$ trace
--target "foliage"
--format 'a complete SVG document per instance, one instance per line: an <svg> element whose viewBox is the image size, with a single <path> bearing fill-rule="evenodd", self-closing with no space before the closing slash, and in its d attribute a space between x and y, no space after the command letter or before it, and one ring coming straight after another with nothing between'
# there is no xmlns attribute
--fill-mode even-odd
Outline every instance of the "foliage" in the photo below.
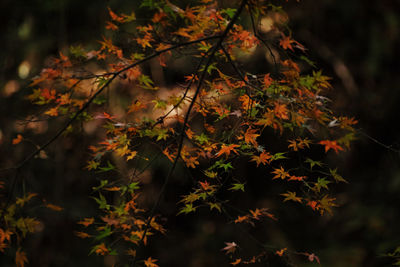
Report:
<svg viewBox="0 0 400 267"><path fill-rule="evenodd" d="M92 188L91 197L97 205L99 212L97 217L86 217L77 222L81 228L76 234L80 238L89 238L94 241L90 254L117 256L120 262L158 267L156 255L142 255L140 248L168 233L162 223L163 214L157 215L157 210L176 169L184 170L190 174L192 188L181 197L176 214L182 216L204 210L221 213L230 224L256 226L263 223L280 223L275 210L268 206L252 207L242 210L231 205L232 199L241 194L247 194L246 185L252 177L237 177L235 171L243 162L264 170L274 182L281 185L282 209L291 202L322 215L331 214L338 204L330 189L335 184L346 181L335 168L323 163L325 154L331 153L338 154L350 148L350 143L354 138L355 119L338 115L330 109L326 92L332 89L328 78L319 69L304 73L302 67L310 63L304 46L293 38L286 21L274 21L272 34L264 34L258 25L262 17L270 13L284 14L281 8L266 1L243 0L231 6L223 6L220 2L209 0L196 1L183 9L167 1L143 1L139 9L127 15L108 8L109 20L106 24L107 34L102 37L97 50L86 50L81 46L72 46L68 54L61 53L51 61L31 83L32 92L27 99L44 109L42 118L66 121L64 127L17 166L16 172L36 156L46 160L45 149L62 134L79 134L80 124L93 123L104 138L94 141L89 148L91 155L85 168L98 176L98 185ZM28 257L21 249L22 238L40 229L40 222L34 218L21 216L17 211L37 195L30 193L12 202L10 197L1 207L0 249L3 253L15 240L17 266L24 266ZM240 255L239 244L227 241L222 249L231 258L231 265L256 263L268 260L269 255L275 255L289 262L288 255L301 255L310 262L320 262L314 253L294 251L287 248L261 246L259 251L248 259ZM159 192L150 208L141 199L142 173L151 167L156 157L162 157L171 164ZM155 59L166 74L178 56L194 64L173 88L164 88L163 83L146 70L145 64ZM241 64L242 59L257 49L264 49L272 59L270 71L255 73ZM107 92L124 93L125 99L117 109L111 107ZM117 164L122 161L136 171L130 174L121 170ZM11 144L17 146L27 140L21 135L17 135ZM58 211L63 208L45 202L47 208ZM274 146L275 139L285 142L286 147ZM318 152L321 158L310 159L309 152ZM11 189L18 185L15 177L10 184ZM149 149L158 153L149 158ZM120 42L124 37L129 46Z"/></svg>

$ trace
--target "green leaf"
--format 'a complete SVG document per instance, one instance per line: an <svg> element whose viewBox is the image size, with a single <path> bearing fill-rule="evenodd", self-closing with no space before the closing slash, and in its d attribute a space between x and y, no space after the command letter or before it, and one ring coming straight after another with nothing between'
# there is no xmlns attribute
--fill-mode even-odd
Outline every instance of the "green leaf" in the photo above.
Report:
<svg viewBox="0 0 400 267"><path fill-rule="evenodd" d="M99 197L100 198L92 197L99 205L100 210L101 209L104 209L109 210L111 205L107 204L107 202L104 196L103 196L100 192Z"/></svg>
<svg viewBox="0 0 400 267"><path fill-rule="evenodd" d="M337 169L330 169L330 172L332 176L337 183L339 182L343 182L348 183L342 176L337 173Z"/></svg>
<svg viewBox="0 0 400 267"><path fill-rule="evenodd" d="M110 161L107 161L107 166L103 167L100 167L98 172L105 172L109 171L117 169L116 168L116 167L112 165Z"/></svg>
<svg viewBox="0 0 400 267"><path fill-rule="evenodd" d="M100 189L101 188L102 188L108 184L108 180L101 180L100 183L100 185L96 187L92 187L93 190L96 191Z"/></svg>
<svg viewBox="0 0 400 267"><path fill-rule="evenodd" d="M186 204L184 208L181 209L178 213L178 215L183 213L186 214L191 213L189 212L194 212L196 209L196 207L192 207L194 206L190 203L191 204Z"/></svg>
<svg viewBox="0 0 400 267"><path fill-rule="evenodd" d="M285 152L279 152L281 153L277 153L273 155L272 154L271 161L275 160L284 159L288 158L285 156L284 157Z"/></svg>
<svg viewBox="0 0 400 267"><path fill-rule="evenodd" d="M78 46L70 46L69 52L70 52L72 56L78 59L81 58L86 59L87 57L86 58L86 53L82 46L80 45L76 45Z"/></svg>
<svg viewBox="0 0 400 267"><path fill-rule="evenodd" d="M206 135L203 133L200 135L195 136L195 139L201 144L207 143L209 140L207 136L208 135Z"/></svg>
<svg viewBox="0 0 400 267"><path fill-rule="evenodd" d="M300 59L304 61L310 65L311 67L316 68L316 66L315 62L311 61L310 59L303 55L299 57L301 58Z"/></svg>
<svg viewBox="0 0 400 267"><path fill-rule="evenodd" d="M226 9L221 10L221 13L228 15L231 20L234 16L237 10L237 9L230 8L226 8Z"/></svg>
<svg viewBox="0 0 400 267"><path fill-rule="evenodd" d="M211 210L215 209L219 211L219 212L223 211L221 209L221 205L218 203L214 203L208 202L207 204L209 205L210 209Z"/></svg>
<svg viewBox="0 0 400 267"><path fill-rule="evenodd" d="M328 184L332 183L330 182L332 181L326 180L326 177L320 178L319 176L316 184L315 182L315 188L317 192L320 192L321 188L327 189L328 191L329 187L328 189Z"/></svg>
<svg viewBox="0 0 400 267"><path fill-rule="evenodd" d="M229 190L236 191L240 190L244 192L245 191L244 186L244 184L238 183L234 184L233 185L230 189L229 187Z"/></svg>
<svg viewBox="0 0 400 267"><path fill-rule="evenodd" d="M312 169L312 168L316 165L320 167L322 167L322 162L318 161L315 161L309 158L308 157L305 161L305 162L310 164L311 171Z"/></svg>
<svg viewBox="0 0 400 267"><path fill-rule="evenodd" d="M95 240L99 240L103 239L112 234L112 232L110 227L106 226L103 231L100 232L95 238Z"/></svg>

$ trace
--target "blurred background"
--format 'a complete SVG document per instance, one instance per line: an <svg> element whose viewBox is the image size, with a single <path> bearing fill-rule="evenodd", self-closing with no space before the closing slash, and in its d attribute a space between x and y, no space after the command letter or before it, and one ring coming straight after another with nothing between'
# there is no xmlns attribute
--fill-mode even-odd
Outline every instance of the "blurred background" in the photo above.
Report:
<svg viewBox="0 0 400 267"><path fill-rule="evenodd" d="M280 223L249 230L264 242L296 250L316 253L324 266L390 266L393 260L382 256L400 246L400 130L400 63L400 2L396 0L346 1L323 0L317 1L303 0L299 3L281 1L289 16L294 38L308 48L308 56L330 77L333 88L329 94L335 111L340 114L353 116L359 121L357 138L351 150L328 159L350 183L335 186L334 190L341 205L334 210L334 215L321 217L308 210L285 204L285 211L279 211ZM31 78L38 74L50 56L78 44L95 48L104 31L104 24L108 18L107 7L128 13L137 3L123 1L67 0L1 0L0 5L0 168L10 167L51 136L60 125L57 121L26 123L27 115L43 112L23 98L32 90L27 87ZM48 160L34 159L22 172L21 177L29 191L40 193L49 202L63 206L64 210L58 213L33 209L29 212L40 218L45 226L44 230L31 236L24 244L32 266L111 266L110 261L88 254L92 242L75 238L73 231L78 230L75 222L83 217L95 216L95 202L87 197L96 183L94 174L83 170L89 155L87 148L94 136L73 134L59 139L47 152ZM178 177L166 195L166 204L161 205L159 213L170 215L167 224L168 234L148 248L148 255L159 255L159 266L228 266L230 259L220 251L236 229L221 216L210 214L205 210L193 215L174 217L174 204L188 187ZM265 197L259 183L250 183L251 195L236 202L275 204ZM11 140L23 131L26 138L33 137L31 147L10 146ZM253 243L245 234L236 233L244 254L251 254ZM160 160L153 171L154 181L159 184L167 166ZM0 266L12 266L12 253L0 254ZM304 259L291 258L291 262L301 266L315 266ZM267 183L262 185L271 196L276 189ZM12 172L1 171L0 180L8 180ZM286 266L272 258L271 264L261 266ZM186 6L187 1L170 1L182 7ZM239 171L244 174L250 171L244 165ZM282 205L278 196L275 205Z"/></svg>

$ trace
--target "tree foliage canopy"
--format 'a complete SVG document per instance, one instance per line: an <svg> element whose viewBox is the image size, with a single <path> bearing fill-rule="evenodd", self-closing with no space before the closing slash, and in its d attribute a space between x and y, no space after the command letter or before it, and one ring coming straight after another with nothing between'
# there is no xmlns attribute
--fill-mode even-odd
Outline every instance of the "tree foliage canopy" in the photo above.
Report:
<svg viewBox="0 0 400 267"><path fill-rule="evenodd" d="M346 151L355 137L355 118L340 115L331 109L327 91L333 90L330 81L308 56L307 48L297 41L289 26L288 16L281 7L269 1L257 0L234 1L229 4L212 0L192 1L186 6L179 6L167 1L143 0L139 8L125 13L109 6L105 33L98 42L98 48L93 50L73 45L68 52L59 52L32 81L28 100L38 106L40 113L34 120L62 121L64 125L40 145L19 133L11 143L16 147L32 142L36 149L13 168L15 175L0 184L6 194L1 195L0 252L16 247L15 259L17 266L24 266L30 257L23 250L23 239L46 227L39 218L25 215L26 206L42 207L61 213L65 207L47 202L30 188L18 189L26 183L18 173L31 162L41 160L51 162L52 155L46 150L61 137L96 132L88 149L90 156L84 167L97 181L88 195L96 204L97 212L82 216L77 222L76 237L93 240L89 253L107 257L112 256L115 264L136 266L158 266L164 260L147 248L159 239L167 238L170 230L166 221L193 215L223 218L228 225L245 232L257 250L249 251L230 236L220 246L220 254L232 265L277 261L288 265L299 258L319 263L319 257L311 251L301 251L255 238L250 232L257 227L279 225L281 212L289 207L301 213L311 212L330 217L338 205L332 187L339 183L347 183L335 166L329 166L325 161L325 155L336 155ZM237 201L252 194L254 179L265 180L276 189L262 193L268 201L251 203ZM183 184L179 195L170 197L168 193L174 180ZM170 202L174 198L172 212L160 213L160 206ZM265 173L261 178L238 170L244 168ZM257 67L246 64L247 58L261 56Z"/></svg>

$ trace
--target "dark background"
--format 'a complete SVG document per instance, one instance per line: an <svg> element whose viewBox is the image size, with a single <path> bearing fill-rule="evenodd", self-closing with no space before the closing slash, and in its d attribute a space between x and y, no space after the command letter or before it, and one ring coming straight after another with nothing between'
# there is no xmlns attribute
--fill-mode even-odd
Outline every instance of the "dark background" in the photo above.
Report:
<svg viewBox="0 0 400 267"><path fill-rule="evenodd" d="M400 246L400 162L399 158L400 140L399 130L400 78L399 50L400 40L400 2L395 0L363 1L304 0L299 3L295 1L281 2L289 15L294 38L307 47L309 56L332 80L333 89L329 93L334 111L358 118L358 138L349 151L328 159L350 183L334 187L340 206L334 210L334 215L321 217L304 208L288 204L279 213L279 224L268 223L265 227L249 230L258 238L268 243L301 251L315 252L320 258L323 266L387 266L394 262L382 255ZM66 51L70 45L80 44L95 48L104 31L104 22L108 18L106 7L110 6L117 11L128 12L131 7L126 1L30 0L3 0L0 4L0 154L2 168L11 166L23 158L34 146L22 149L17 146L10 146L11 139L23 128L17 122L33 112L41 112L22 99L29 93L28 80L39 73L49 55L57 55L58 51ZM87 196L95 182L94 174L82 170L89 153L83 149L91 144L91 136L72 135L59 139L47 152L51 157L46 160L35 159L20 174L29 191L41 193L48 201L65 207L60 213L37 210L29 211L44 222L44 231L33 235L23 244L29 254L31 266L97 266L109 264L100 257L87 256L92 243L72 236L78 219L95 215L95 204ZM222 256L220 250L236 230L221 216L202 211L194 215L171 217L167 224L168 234L148 248L148 255L158 255L160 266L227 266L230 258ZM37 145L43 143L59 126L58 122L49 121L27 131ZM167 203L160 206L160 213L172 214L176 211L172 205L184 191L186 185L178 179L166 194ZM265 183L266 191L260 190L260 184L250 184L251 196L236 202L275 204L265 197L264 192L273 196L276 189ZM244 233L236 233L242 252L249 255L257 249ZM12 251L0 255L0 266L12 266ZM164 175L165 162L159 162L154 180ZM290 261L302 266L313 266L300 257L294 257ZM2 171L0 179L8 180L11 173ZM240 171L244 174L251 171L244 166ZM281 263L273 263L269 266L280 266ZM184 1L175 2L184 7ZM275 205L281 205L277 197Z"/></svg>

